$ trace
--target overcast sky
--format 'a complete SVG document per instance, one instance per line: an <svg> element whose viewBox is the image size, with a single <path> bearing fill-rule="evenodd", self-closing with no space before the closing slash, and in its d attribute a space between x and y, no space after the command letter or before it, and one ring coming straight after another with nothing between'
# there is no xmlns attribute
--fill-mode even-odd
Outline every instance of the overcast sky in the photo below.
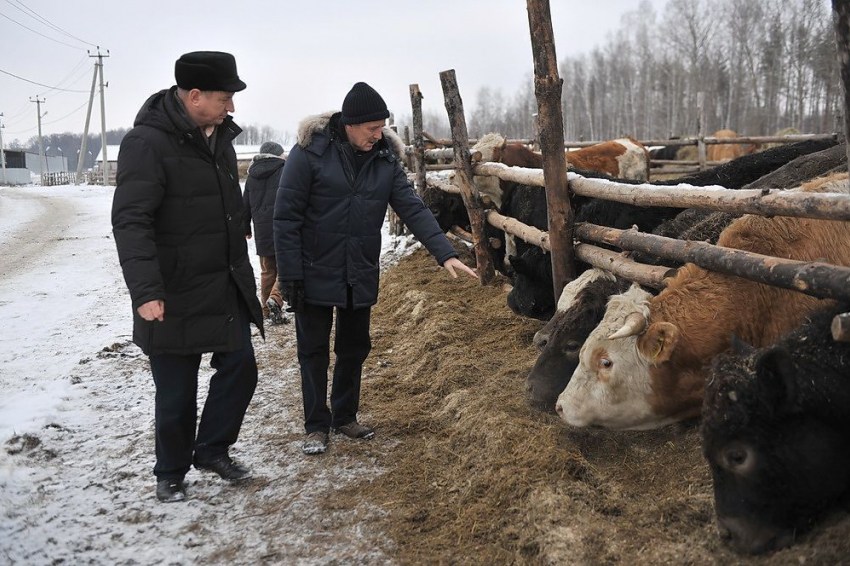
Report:
<svg viewBox="0 0 850 566"><path fill-rule="evenodd" d="M314 0L310 2L245 2L210 0L197 2L54 0L0 0L0 69L35 82L85 92L57 92L0 73L0 110L3 114L5 144L16 138L23 141L37 133L35 104L28 101L38 93L46 98L43 134L83 130L92 70L86 51L97 44L111 52L105 63L107 128L130 127L139 107L150 94L173 84L173 62L184 52L199 50L229 51L235 55L239 74L249 87L235 97L235 121L240 124L267 124L280 131L295 132L299 121L306 115L338 108L353 83L363 80L378 90L396 116L410 115L409 84L419 83L427 110L445 111L438 72L454 68L466 107L472 108L479 87L492 86L511 96L534 70L525 0ZM551 0L558 58L588 52L620 26L621 15L637 9L642 0ZM25 6L77 39L65 35L34 18ZM92 129L100 131L100 117L98 105L92 117ZM649 0L659 14L667 0ZM51 39L23 28L19 23Z"/></svg>

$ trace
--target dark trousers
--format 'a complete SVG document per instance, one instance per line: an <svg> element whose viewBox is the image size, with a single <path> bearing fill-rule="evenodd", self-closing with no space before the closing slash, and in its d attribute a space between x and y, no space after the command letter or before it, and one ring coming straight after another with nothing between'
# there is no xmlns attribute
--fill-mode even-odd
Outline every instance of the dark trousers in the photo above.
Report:
<svg viewBox="0 0 850 566"><path fill-rule="evenodd" d="M182 478L189 470L193 457L203 461L228 452L228 447L236 442L243 419L256 387L258 373L250 333L248 311L240 302L241 348L236 351L212 354L211 367L216 370L211 379L209 390L197 431L197 440L195 435L197 416L197 385L201 354L185 355L163 354L149 356L156 389L155 406L155 435L156 461L154 472L158 479Z"/></svg>
<svg viewBox="0 0 850 566"><path fill-rule="evenodd" d="M321 431L325 432L356 420L359 404L362 366L371 349L371 343L369 329L371 308L352 309L349 289L349 307L336 309L336 330L334 346L336 357L330 401L331 409L327 407L327 396L330 332L332 327L334 307L306 304L303 311L296 314L297 353L300 364L306 433Z"/></svg>

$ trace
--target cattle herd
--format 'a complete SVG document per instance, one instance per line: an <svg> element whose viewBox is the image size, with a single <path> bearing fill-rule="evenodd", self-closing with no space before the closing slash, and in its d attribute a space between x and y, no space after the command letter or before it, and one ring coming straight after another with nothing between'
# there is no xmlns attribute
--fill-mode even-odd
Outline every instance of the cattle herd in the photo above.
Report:
<svg viewBox="0 0 850 566"><path fill-rule="evenodd" d="M603 270L577 263L578 275L555 300L551 282L551 261L544 250L490 228L489 236L505 242L494 251L496 267L513 281L507 304L517 314L548 321L533 339L540 355L525 380L530 405L539 410L554 412L570 427L598 426L624 430L652 429L686 419L700 418L704 455L712 472L717 520L721 534L738 550L757 554L791 545L795 536L850 495L850 344L833 341L829 326L835 314L850 311L850 306L701 269L693 264L680 265L645 254L632 253L633 260L672 268L663 290L643 288ZM572 199L576 221L700 241L776 257L850 266L850 222L784 217L739 216L702 210L643 207L590 198ZM845 147L833 141L808 141L755 152L737 145L719 146L709 160L727 163L694 175L661 184L719 185L733 189L770 187L804 192L849 193ZM646 182L650 154L635 139L625 138L566 154L567 166L585 176L610 178L626 183ZM493 177L474 178L486 204L526 224L547 230L545 189L504 182ZM482 137L475 149L487 161L540 169L543 158L526 147L493 134ZM445 231L455 225L468 229L468 217L458 196L428 189L424 198Z"/></svg>

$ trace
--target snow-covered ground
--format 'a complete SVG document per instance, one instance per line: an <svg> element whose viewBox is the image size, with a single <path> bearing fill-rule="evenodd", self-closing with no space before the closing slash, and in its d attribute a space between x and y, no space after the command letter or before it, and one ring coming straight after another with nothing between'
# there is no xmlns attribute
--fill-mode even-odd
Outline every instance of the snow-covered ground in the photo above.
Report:
<svg viewBox="0 0 850 566"><path fill-rule="evenodd" d="M369 529L369 518L382 513L380 509L340 509L321 513L321 503L350 481L380 473L380 455L393 446L388 438L366 443L334 438L331 451L322 457L305 458L299 451L302 435L300 390L292 325L269 327L265 343L254 331L260 382L233 455L253 468L257 479L238 487L193 470L186 476L189 499L183 504L160 505L154 498L153 409L154 389L146 357L130 342L131 320L130 303L117 260L109 218L112 194L111 187L32 187L0 188L0 457L0 564L385 564L388 543ZM409 238L390 238L385 230L382 266L386 267L416 247ZM199 404L203 402L210 369L205 358L199 381ZM256 274L260 271L249 243Z"/></svg>

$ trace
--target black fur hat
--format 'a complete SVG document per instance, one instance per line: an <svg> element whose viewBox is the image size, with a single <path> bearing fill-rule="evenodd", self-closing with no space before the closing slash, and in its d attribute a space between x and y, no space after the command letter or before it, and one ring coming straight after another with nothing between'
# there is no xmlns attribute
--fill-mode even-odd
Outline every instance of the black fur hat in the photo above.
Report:
<svg viewBox="0 0 850 566"><path fill-rule="evenodd" d="M175 63L175 78L178 86L186 90L197 89L208 91L238 92L246 89L246 84L238 78L235 59L230 53L211 51L198 51L182 55Z"/></svg>

